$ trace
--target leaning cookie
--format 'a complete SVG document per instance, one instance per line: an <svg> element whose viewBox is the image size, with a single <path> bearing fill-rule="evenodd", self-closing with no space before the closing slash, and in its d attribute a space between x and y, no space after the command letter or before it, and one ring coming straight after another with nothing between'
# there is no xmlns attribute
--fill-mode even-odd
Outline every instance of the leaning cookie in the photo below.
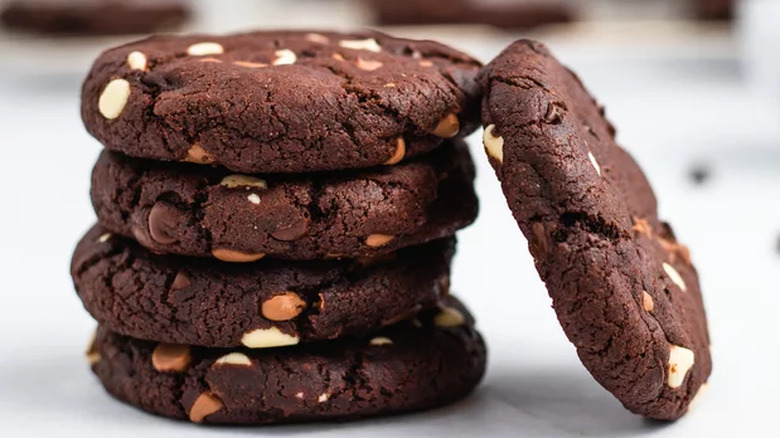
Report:
<svg viewBox="0 0 780 438"><path fill-rule="evenodd" d="M477 126L478 92L473 78L481 65L471 57L438 43L394 38L378 32L349 33L278 31L221 36L205 35L155 37L107 50L96 60L82 87L82 117L88 131L109 149L137 157L220 165L237 172L252 173L320 171L393 164L432 149L446 138L467 135Z"/></svg>
<svg viewBox="0 0 780 438"><path fill-rule="evenodd" d="M711 362L707 324L698 278L686 247L677 241L669 225L659 220L655 196L643 173L630 156L615 143L613 126L604 118L604 110L592 98L575 75L556 61L543 45L529 41L518 41L485 67L479 78L483 92L484 147L501 183L507 202L527 240L538 270L553 300L553 307L566 334L576 347L579 357L595 378L633 412L657 419L675 419L683 415L710 375Z"/></svg>
<svg viewBox="0 0 780 438"><path fill-rule="evenodd" d="M94 227L79 243L73 257L71 269L75 287L87 310L107 329L131 337L169 343L219 347L267 348L333 338L344 335L362 333L409 318L421 310L435 307L448 293L450 261L454 253L454 238L448 238L374 259L305 262L265 261L261 263L241 265L173 256L155 256L131 241Z"/></svg>
<svg viewBox="0 0 780 438"><path fill-rule="evenodd" d="M206 424L258 424L351 419L427 409L444 405L466 396L480 381L484 372L486 357L485 346L465 309L452 299L443 311L420 315L416 320L403 323L370 335L285 348L258 350L239 349L235 350L200 348L143 341L117 335L101 327L88 351L88 361L109 393L121 400L154 414Z"/></svg>
<svg viewBox="0 0 780 438"><path fill-rule="evenodd" d="M477 211L477 201L472 185L474 168L465 143L459 141L411 162L390 167L357 172L339 172L326 175L266 176L262 179L255 176L231 174L225 170L132 159L113 152L104 152L95 167L92 180L92 198L101 226L115 233L134 238L146 247L156 252L212 257L231 262L249 262L265 256L289 259L312 259L373 256L448 236L474 221Z"/></svg>

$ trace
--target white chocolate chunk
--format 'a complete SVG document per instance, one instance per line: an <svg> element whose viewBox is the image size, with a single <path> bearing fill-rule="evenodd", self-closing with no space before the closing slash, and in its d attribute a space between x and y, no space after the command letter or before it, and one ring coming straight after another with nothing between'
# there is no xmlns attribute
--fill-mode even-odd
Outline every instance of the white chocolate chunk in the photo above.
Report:
<svg viewBox="0 0 780 438"><path fill-rule="evenodd" d="M287 334L282 332L276 327L272 327L268 329L257 329L244 334L241 341L243 345L249 348L268 348L295 345L299 343L299 337Z"/></svg>
<svg viewBox="0 0 780 438"><path fill-rule="evenodd" d="M191 45L187 48L187 53L192 56L203 56L216 54L220 54L224 53L224 49L219 43L213 42L202 42Z"/></svg>
<svg viewBox="0 0 780 438"><path fill-rule="evenodd" d="M382 50L380 45L378 43L374 38L367 38L369 39L357 40L343 40L339 42L340 46L348 49L359 50L365 50L378 53Z"/></svg>
<svg viewBox="0 0 780 438"><path fill-rule="evenodd" d="M127 102L131 92L130 85L128 81L124 79L114 79L108 83L99 97L98 106L99 111L107 120L116 119L122 112Z"/></svg>

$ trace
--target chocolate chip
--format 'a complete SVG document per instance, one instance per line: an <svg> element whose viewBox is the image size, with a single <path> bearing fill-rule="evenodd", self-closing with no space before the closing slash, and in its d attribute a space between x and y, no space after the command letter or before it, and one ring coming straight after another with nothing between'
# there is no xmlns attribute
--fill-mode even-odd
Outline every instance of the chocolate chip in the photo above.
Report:
<svg viewBox="0 0 780 438"><path fill-rule="evenodd" d="M310 222L308 215L290 224L280 224L275 231L270 234L277 240L286 241L290 241L295 240L307 233Z"/></svg>
<svg viewBox="0 0 780 438"><path fill-rule="evenodd" d="M173 230L176 226L177 222L178 210L173 206L165 202L157 202L151 209L148 218L149 233L154 241L159 244L168 245L176 242L178 239L173 236Z"/></svg>

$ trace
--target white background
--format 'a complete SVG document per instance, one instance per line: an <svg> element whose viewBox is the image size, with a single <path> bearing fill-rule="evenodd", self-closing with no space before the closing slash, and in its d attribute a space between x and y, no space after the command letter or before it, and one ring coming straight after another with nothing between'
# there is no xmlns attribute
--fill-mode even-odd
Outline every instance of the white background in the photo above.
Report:
<svg viewBox="0 0 780 438"><path fill-rule="evenodd" d="M620 142L635 155L655 186L663 216L674 224L679 238L690 246L702 279L713 342L714 368L709 393L689 416L674 424L651 423L629 413L587 374L558 325L545 290L534 269L524 240L512 219L476 136L471 141L479 174L477 185L482 207L478 222L460 234L459 254L454 267L453 289L474 311L490 349L486 379L472 397L453 406L425 413L339 425L323 424L245 429L204 428L149 416L109 398L91 374L82 354L94 324L76 297L68 273L70 254L79 236L95 221L88 199L89 174L100 147L82 128L79 113L79 82L100 44L75 48L47 47L29 41L0 43L0 97L0 294L0 437L67 436L149 437L234 435L373 436L709 436L775 436L779 403L777 310L780 306L780 108L780 98L744 81L737 43L721 30L693 29L681 24L647 23L581 28L575 33L542 36L568 64L580 73L618 127ZM514 36L441 30L425 30L488 61ZM710 167L712 178L703 186L693 186L687 172L696 164Z"/></svg>

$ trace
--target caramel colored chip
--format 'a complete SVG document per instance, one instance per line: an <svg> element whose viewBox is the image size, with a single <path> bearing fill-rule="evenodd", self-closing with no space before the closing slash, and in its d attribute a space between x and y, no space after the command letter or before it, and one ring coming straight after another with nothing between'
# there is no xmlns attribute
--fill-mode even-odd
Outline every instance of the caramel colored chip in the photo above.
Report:
<svg viewBox="0 0 780 438"><path fill-rule="evenodd" d="M299 295L291 291L286 291L281 294L276 295L264 301L261 306L262 315L267 319L274 321L286 321L297 317L306 307L306 302L301 299Z"/></svg>
<svg viewBox="0 0 780 438"><path fill-rule="evenodd" d="M222 409L223 405L222 401L215 395L209 391L200 394L191 407L189 411L189 420L195 423L200 423L208 416Z"/></svg>
<svg viewBox="0 0 780 438"><path fill-rule="evenodd" d="M183 161L188 162L199 164L211 164L215 161L213 157L197 143L196 143L187 151L187 155Z"/></svg>
<svg viewBox="0 0 780 438"><path fill-rule="evenodd" d="M365 60L359 57L356 62L357 67L363 70L369 71L373 71L382 67L383 63L379 61L373 60Z"/></svg>
<svg viewBox="0 0 780 438"><path fill-rule="evenodd" d="M645 311L649 312L653 312L654 308L654 302L651 296L645 291L643 291L643 307Z"/></svg>
<svg viewBox="0 0 780 438"><path fill-rule="evenodd" d="M436 126L432 132L432 134L438 137L443 138L450 138L455 137L458 133L460 129L459 119L456 114L450 113L441 119Z"/></svg>
<svg viewBox="0 0 780 438"><path fill-rule="evenodd" d="M95 343L96 337L96 332L93 332L90 337L85 355L88 363L91 365L95 365L97 363L101 361L101 355L97 348Z"/></svg>
<svg viewBox="0 0 780 438"><path fill-rule="evenodd" d="M163 372L183 372L188 368L192 359L189 346L177 344L170 344L160 343L154 350L152 356L152 364L156 371Z"/></svg>
<svg viewBox="0 0 780 438"><path fill-rule="evenodd" d="M262 63L251 62L245 61L234 61L233 64L239 66L247 68L261 68L266 67L269 65Z"/></svg>
<svg viewBox="0 0 780 438"><path fill-rule="evenodd" d="M184 271L178 271L171 285L171 289L176 290L181 290L186 288L190 286L191 282L189 277Z"/></svg>
<svg viewBox="0 0 780 438"><path fill-rule="evenodd" d="M653 236L652 235L652 228L646 219L634 217L634 223L631 230L639 234L643 234L649 237Z"/></svg>
<svg viewBox="0 0 780 438"><path fill-rule="evenodd" d="M396 149L392 156L383 164L388 165L393 165L398 163L404 158L406 151L406 145L404 139L401 137L399 137L396 142Z"/></svg>
<svg viewBox="0 0 780 438"><path fill-rule="evenodd" d="M219 260L230 262L244 263L249 262L253 262L262 259L265 255L265 253L245 253L233 250L221 248L212 249L212 255Z"/></svg>
<svg viewBox="0 0 780 438"><path fill-rule="evenodd" d="M367 246L374 247L380 247L385 245L396 237L392 235L378 234L371 234L366 238L365 242Z"/></svg>

